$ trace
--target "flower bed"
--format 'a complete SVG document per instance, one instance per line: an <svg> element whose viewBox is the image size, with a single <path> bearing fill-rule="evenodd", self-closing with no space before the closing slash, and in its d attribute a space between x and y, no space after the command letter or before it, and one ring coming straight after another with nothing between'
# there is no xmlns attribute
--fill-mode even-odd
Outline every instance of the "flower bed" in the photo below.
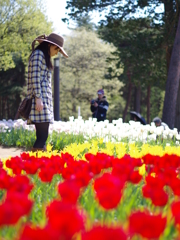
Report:
<svg viewBox="0 0 180 240"><path fill-rule="evenodd" d="M55 151L50 151L46 153L22 153L21 156L13 157L7 160L3 159L0 163L0 235L1 239L68 239L76 240L98 239L102 240L111 239L178 239L179 235L180 192L179 187L180 181L179 177L180 155L179 147L163 146L152 146L145 144L140 146L133 144L105 142L102 140L88 143L68 145L60 154Z"/></svg>
<svg viewBox="0 0 180 240"><path fill-rule="evenodd" d="M80 116L77 120L70 116L70 120L66 122L56 121L50 126L48 142L52 144L55 149L62 150L67 143L74 142L81 143L85 140L89 141L90 140L96 138L103 138L105 142L111 141L112 142L122 142L133 141L147 143L156 142L157 140L161 142L163 141L170 144L171 143L179 145L180 135L176 128L172 129L160 127L156 127L153 123L145 125L140 124L140 122L129 121L129 123L123 123L122 119L114 120L111 124L107 119L103 122L96 122L96 119L89 118L91 119L84 121ZM35 140L35 136L34 125L27 125L26 122L20 119L14 121L10 120L7 121L5 120L0 121L0 144L6 145L23 146L23 147L32 146ZM65 143L62 140L67 139ZM60 136L63 134L62 139Z"/></svg>

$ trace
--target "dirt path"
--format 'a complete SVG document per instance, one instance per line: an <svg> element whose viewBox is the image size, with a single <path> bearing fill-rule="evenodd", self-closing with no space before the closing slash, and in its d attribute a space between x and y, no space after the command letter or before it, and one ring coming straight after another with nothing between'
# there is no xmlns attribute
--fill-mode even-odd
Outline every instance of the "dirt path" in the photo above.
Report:
<svg viewBox="0 0 180 240"><path fill-rule="evenodd" d="M24 151L25 151L24 149L20 148L10 147L6 147L0 146L0 159L5 159L10 157L11 155L11 157L18 156Z"/></svg>

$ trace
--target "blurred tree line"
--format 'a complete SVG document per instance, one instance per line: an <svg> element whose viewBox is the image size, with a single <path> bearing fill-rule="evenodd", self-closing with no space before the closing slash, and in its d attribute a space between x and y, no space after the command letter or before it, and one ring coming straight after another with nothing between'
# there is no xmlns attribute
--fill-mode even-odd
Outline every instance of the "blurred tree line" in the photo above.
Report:
<svg viewBox="0 0 180 240"><path fill-rule="evenodd" d="M164 98L167 91L167 74L169 69L172 50L176 32L179 14L179 5L178 1L170 0L140 0L136 1L106 0L89 0L85 1L77 0L70 0L66 2L69 10L69 18L74 19L77 25L76 29L71 31L71 35L65 36L65 48L69 56L68 60L60 56L60 116L62 120L67 120L72 115L77 117L79 105L81 109L81 114L85 120L91 116L90 107L90 100L97 97L97 89L104 88L107 99L110 105L107 117L110 121L122 117L125 122L130 119L129 111L134 110L141 113L149 123L157 115L162 118L162 112L165 119L172 118L172 116L165 117L165 110L169 109L168 104L164 105ZM0 119L5 118L14 118L17 109L22 97L26 94L26 73L28 60L31 50L31 43L35 37L44 33L48 34L53 31L51 22L48 22L43 10L42 1L35 0L22 0L16 1L10 0L0 1L0 34L1 38L0 59ZM95 10L107 13L98 26L92 23L89 13ZM154 11L159 4L163 4L164 10L161 14ZM137 14L140 9L145 10L144 15L137 18ZM175 126L179 128L178 116L178 109L176 112L176 122ZM172 123L169 127L175 127Z"/></svg>
<svg viewBox="0 0 180 240"><path fill-rule="evenodd" d="M0 54L0 119L14 119L17 110L22 96L26 94L26 74L28 58L31 52L31 44L34 38L43 33L50 33L52 29L52 23L47 21L47 19L43 12L43 8L42 1L32 0L0 0L0 37L1 41Z"/></svg>
<svg viewBox="0 0 180 240"><path fill-rule="evenodd" d="M68 60L61 56L60 69L60 118L67 121L71 115L78 117L78 107L80 107L81 115L83 119L87 119L92 116L90 109L90 100L97 98L97 89L103 88L109 104L109 108L107 117L110 121L121 116L124 106L124 101L121 95L119 94L123 85L117 78L111 79L105 79L108 75L108 67L113 67L114 62L110 63L107 62L107 58L111 56L111 51L116 49L112 44L103 42L98 36L96 32L91 30L88 24L83 27L82 25L75 30L70 35L66 37L65 48L69 56ZM121 73L122 69L120 69Z"/></svg>
<svg viewBox="0 0 180 240"><path fill-rule="evenodd" d="M109 60L119 59L114 70L110 68L111 77L118 77L119 80L124 83L123 96L126 102L123 114L124 121L127 115L127 111L132 108L137 111L146 116L148 123L157 113L171 128L176 127L180 130L180 91L179 87L180 73L179 69L180 65L180 25L178 28L180 1L174 0L119 0L88 0L84 1L78 0L67 0L68 17L64 21L71 19L77 20L93 11L99 11L102 17L98 31L99 35L103 40L113 44L117 49L114 53L114 57ZM122 66L124 72L118 76L116 70ZM152 100L156 98L155 106L158 107L155 111Z"/></svg>

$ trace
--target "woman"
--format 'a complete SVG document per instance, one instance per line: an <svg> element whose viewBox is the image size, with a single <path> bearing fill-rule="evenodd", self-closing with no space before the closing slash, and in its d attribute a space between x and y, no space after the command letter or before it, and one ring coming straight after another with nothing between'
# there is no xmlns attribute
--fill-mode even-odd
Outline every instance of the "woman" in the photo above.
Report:
<svg viewBox="0 0 180 240"><path fill-rule="evenodd" d="M27 124L35 124L36 132L36 140L33 146L32 151L42 150L46 150L46 141L48 137L49 124L54 122L53 111L52 93L51 84L51 72L53 69L51 58L60 52L63 56L68 57L68 56L64 50L63 47L64 40L62 36L52 33L48 36L43 35L36 38L32 43L32 52L29 59L28 70L28 98L32 97L32 106L31 110ZM34 50L35 43L37 40L39 44Z"/></svg>

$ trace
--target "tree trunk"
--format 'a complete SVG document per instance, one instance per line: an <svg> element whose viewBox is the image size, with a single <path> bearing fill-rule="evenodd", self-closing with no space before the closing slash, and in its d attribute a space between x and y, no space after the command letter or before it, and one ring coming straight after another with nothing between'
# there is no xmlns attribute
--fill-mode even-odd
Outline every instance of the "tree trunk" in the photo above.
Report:
<svg viewBox="0 0 180 240"><path fill-rule="evenodd" d="M174 40L176 31L177 23L175 28L174 26L175 24L174 20L175 18L174 5L174 0L165 0L164 3L165 17L166 35L165 37L166 41L166 55L167 73L170 65L170 61L172 52L172 46L171 41L172 37ZM177 8L178 10L178 5Z"/></svg>
<svg viewBox="0 0 180 240"><path fill-rule="evenodd" d="M73 101L72 107L72 111L75 115L76 111L76 105Z"/></svg>
<svg viewBox="0 0 180 240"><path fill-rule="evenodd" d="M5 98L3 96L3 102L2 111L3 109L2 114L2 118L5 119L6 118L5 115L6 111L5 113Z"/></svg>
<svg viewBox="0 0 180 240"><path fill-rule="evenodd" d="M150 122L150 100L151 86L148 86L147 91L147 124L151 123Z"/></svg>
<svg viewBox="0 0 180 240"><path fill-rule="evenodd" d="M135 97L134 106L134 110L139 113L140 113L140 106L141 92L141 87L139 86L137 87L135 87Z"/></svg>
<svg viewBox="0 0 180 240"><path fill-rule="evenodd" d="M0 95L0 119L2 119L2 97Z"/></svg>
<svg viewBox="0 0 180 240"><path fill-rule="evenodd" d="M180 130L180 83L179 86L178 93L176 107L176 112L175 123L174 127L178 129L179 132Z"/></svg>
<svg viewBox="0 0 180 240"><path fill-rule="evenodd" d="M179 86L180 72L180 18L179 18L177 30L176 34L173 48L169 67L167 80L166 85L166 90L164 103L163 112L163 118L162 118L165 123L167 123L170 128L174 128L175 120L176 108L176 104Z"/></svg>
<svg viewBox="0 0 180 240"><path fill-rule="evenodd" d="M131 96L132 88L131 78L130 74L127 74L129 82L128 89L128 94L125 108L123 114L123 122L124 122L126 117L128 108L131 100Z"/></svg>

